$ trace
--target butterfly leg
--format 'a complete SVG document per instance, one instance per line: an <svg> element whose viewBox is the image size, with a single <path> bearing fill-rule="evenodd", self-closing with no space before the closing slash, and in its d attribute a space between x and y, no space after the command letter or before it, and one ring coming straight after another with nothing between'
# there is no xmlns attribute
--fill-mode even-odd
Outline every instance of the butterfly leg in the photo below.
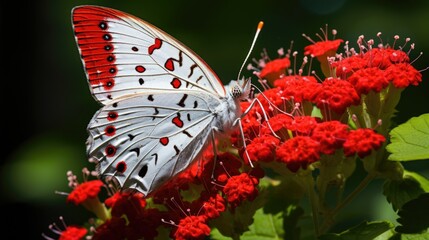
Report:
<svg viewBox="0 0 429 240"><path fill-rule="evenodd" d="M233 124L234 125L238 124L243 143L244 149L245 149L245 153L249 161L249 163L252 168L254 167L251 160L248 152L247 151L247 145L245 140L244 131L242 125L242 118L244 118L250 111L254 106L256 104L258 104L260 107L264 117L265 122L266 121L269 128L272 133L275 137L280 139L280 137L275 133L270 124L268 120L268 117L266 113L262 104L259 99L255 98L254 98L248 108L242 113L240 117L235 120Z"/></svg>

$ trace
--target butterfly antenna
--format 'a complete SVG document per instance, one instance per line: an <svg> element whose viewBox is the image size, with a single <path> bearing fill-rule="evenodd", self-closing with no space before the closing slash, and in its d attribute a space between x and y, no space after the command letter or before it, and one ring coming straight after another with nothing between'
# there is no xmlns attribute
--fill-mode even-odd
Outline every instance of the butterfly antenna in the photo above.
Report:
<svg viewBox="0 0 429 240"><path fill-rule="evenodd" d="M258 36L264 24L263 21L260 21L257 27L257 28L253 41L246 57L241 67L237 77L237 81L239 79L242 71L251 53L256 42Z"/></svg>

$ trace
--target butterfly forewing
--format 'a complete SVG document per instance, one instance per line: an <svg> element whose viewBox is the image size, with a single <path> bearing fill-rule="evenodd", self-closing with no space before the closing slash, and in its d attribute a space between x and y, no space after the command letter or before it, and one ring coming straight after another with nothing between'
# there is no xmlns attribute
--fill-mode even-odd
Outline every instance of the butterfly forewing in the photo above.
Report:
<svg viewBox="0 0 429 240"><path fill-rule="evenodd" d="M98 162L98 169L103 177L114 176L122 188L135 189L145 194L152 191L179 172L185 169L198 155L206 142L211 130L209 127L214 118L211 108L219 101L210 95L194 92L184 92L178 91L161 93L155 95L149 94L140 94L105 106L95 114L88 127L90 135L88 142L88 154Z"/></svg>
<svg viewBox="0 0 429 240"><path fill-rule="evenodd" d="M72 18L75 35L78 46L92 93L96 100L104 104L122 98L145 92L152 91L174 90L201 91L221 97L225 96L225 89L215 74L202 59L178 41L164 32L144 21L123 12L108 8L93 6L81 6L73 9Z"/></svg>

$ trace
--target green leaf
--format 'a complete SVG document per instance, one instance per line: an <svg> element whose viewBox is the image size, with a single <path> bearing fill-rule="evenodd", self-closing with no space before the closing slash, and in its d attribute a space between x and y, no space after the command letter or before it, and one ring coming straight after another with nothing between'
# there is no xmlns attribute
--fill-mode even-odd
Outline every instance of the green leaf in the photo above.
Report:
<svg viewBox="0 0 429 240"><path fill-rule="evenodd" d="M283 214L284 213L280 212L274 215L272 214L264 214L263 209L259 209L254 216L254 223L249 227L249 231L246 232L239 238L245 240L264 240L283 239L284 232L283 229Z"/></svg>
<svg viewBox="0 0 429 240"><path fill-rule="evenodd" d="M403 177L401 180L386 180L383 187L383 193L386 197L387 201L391 203L394 210L400 209L405 203L411 200L417 198L421 194L425 192L429 192L429 180L420 175L416 173L407 171L405 169Z"/></svg>
<svg viewBox="0 0 429 240"><path fill-rule="evenodd" d="M429 114L423 114L423 115L409 119L406 123L402 124L395 128L390 132L391 139L391 143L387 145L386 150L391 153L388 160L399 161L405 161L416 160L429 159Z"/></svg>
<svg viewBox="0 0 429 240"><path fill-rule="evenodd" d="M215 240L230 240L233 238L224 236L220 233L219 229L216 228L212 228L210 234L210 239Z"/></svg>
<svg viewBox="0 0 429 240"><path fill-rule="evenodd" d="M378 221L376 222L364 222L355 227L349 229L341 233L337 234L325 234L319 237L319 240L366 240L373 239L389 230L393 227L392 223L385 221Z"/></svg>
<svg viewBox="0 0 429 240"><path fill-rule="evenodd" d="M396 220L402 225L396 227L395 230L400 233L420 233L426 230L427 231L429 227L429 193L424 193L417 198L407 202L403 205L401 209L398 213L399 217L400 218Z"/></svg>
<svg viewBox="0 0 429 240"><path fill-rule="evenodd" d="M429 180L423 176L418 174L418 173L407 171L405 171L404 174L409 176L410 177L414 178L418 183L419 181L420 186L424 191L425 192L429 192Z"/></svg>
<svg viewBox="0 0 429 240"><path fill-rule="evenodd" d="M388 239L391 240L428 240L429 238L429 232L425 232L427 233L415 234L401 234L397 233L397 234L390 238Z"/></svg>

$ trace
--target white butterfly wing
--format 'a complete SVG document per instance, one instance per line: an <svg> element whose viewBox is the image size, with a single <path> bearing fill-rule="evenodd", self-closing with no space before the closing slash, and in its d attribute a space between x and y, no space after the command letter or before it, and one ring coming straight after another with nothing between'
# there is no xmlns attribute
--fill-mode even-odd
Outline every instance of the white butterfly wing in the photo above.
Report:
<svg viewBox="0 0 429 240"><path fill-rule="evenodd" d="M215 74L201 58L172 37L153 26L135 17L113 9L93 6L81 6L73 9L72 18L77 44L79 48L91 91L96 100L104 105L94 116L88 126L89 135L87 149L89 157L98 161L97 168L102 178L113 177L123 189L134 189L147 195L190 165L201 153L208 140L216 120L215 109L225 96L225 89Z"/></svg>
<svg viewBox="0 0 429 240"><path fill-rule="evenodd" d="M88 154L98 162L98 170L103 177L112 176L117 180L122 188L137 190L147 195L178 173L187 168L192 161L196 159L207 142L210 135L212 122L214 118L214 114L211 109L219 100L208 95L195 92L170 91L156 94L141 94L105 106L96 113L88 127L90 135L88 142Z"/></svg>
<svg viewBox="0 0 429 240"><path fill-rule="evenodd" d="M179 89L189 91L201 91L221 97L225 97L225 90L222 83L216 75L204 61L181 43L166 33L141 19L120 11L108 8L95 6L80 6L74 8L72 12L72 20L76 39L84 67L92 93L96 100L104 105L113 100L148 91L158 91Z"/></svg>

